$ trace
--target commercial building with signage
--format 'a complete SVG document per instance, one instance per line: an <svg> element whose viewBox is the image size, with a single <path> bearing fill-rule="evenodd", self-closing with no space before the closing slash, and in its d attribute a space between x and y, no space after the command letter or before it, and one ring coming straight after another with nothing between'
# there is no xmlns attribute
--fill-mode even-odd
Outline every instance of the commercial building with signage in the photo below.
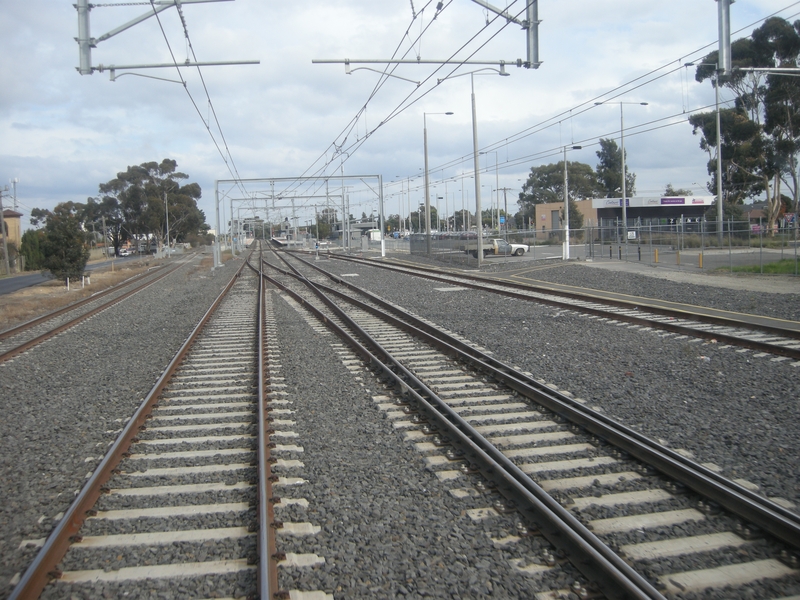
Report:
<svg viewBox="0 0 800 600"><path fill-rule="evenodd" d="M629 226L645 225L662 225L681 223L685 224L698 223L710 206L714 205L716 196L662 197L652 197L636 196L627 199L626 214ZM622 223L622 198L599 198L592 200L592 206L597 212L598 221L601 226L612 226L616 223Z"/></svg>
<svg viewBox="0 0 800 600"><path fill-rule="evenodd" d="M667 225L675 225L682 223L685 231L692 231L699 227L699 221L708 209L715 202L716 196L676 197L637 197L627 198L626 214L629 227ZM575 201L575 206L584 217L584 227L604 227L609 228L622 227L622 198L597 198L595 199ZM562 228L561 217L563 210L563 202L535 204L535 223L530 224L540 231L554 231Z"/></svg>

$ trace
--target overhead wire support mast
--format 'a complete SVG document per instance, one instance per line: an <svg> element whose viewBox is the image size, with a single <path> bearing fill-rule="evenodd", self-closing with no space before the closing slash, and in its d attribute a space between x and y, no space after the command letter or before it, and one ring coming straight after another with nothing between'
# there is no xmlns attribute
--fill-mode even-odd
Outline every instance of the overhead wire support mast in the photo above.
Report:
<svg viewBox="0 0 800 600"><path fill-rule="evenodd" d="M542 63L539 59L538 38L538 27L541 22L538 18L538 0L531 0L526 6L526 19L522 21L511 15L507 11L495 7L483 0L471 0L475 3L504 18L508 21L519 25L526 31L527 37L527 61L522 64L526 68L531 68L538 69Z"/></svg>
<svg viewBox="0 0 800 600"><path fill-rule="evenodd" d="M79 63L78 72L82 75L91 75L95 71L101 72L108 69L111 73L111 80L116 79L115 71L123 69L164 68L179 66L192 67L249 64L260 64L260 61L191 62L187 61L183 63L124 65L116 65L92 67L91 48L96 48L98 44L174 6L178 8L185 4L195 4L211 2L225 2L234 0L154 0L148 4L152 7L152 10L112 30L97 38L92 38L90 32L90 11L96 6L112 6L91 4L88 0L78 0L74 6L78 13L78 36L76 40L79 46Z"/></svg>

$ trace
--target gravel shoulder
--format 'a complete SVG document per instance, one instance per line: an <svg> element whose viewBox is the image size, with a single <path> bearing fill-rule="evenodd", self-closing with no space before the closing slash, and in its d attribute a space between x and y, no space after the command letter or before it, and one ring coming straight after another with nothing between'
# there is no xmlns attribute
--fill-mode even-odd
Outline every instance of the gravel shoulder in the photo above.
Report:
<svg viewBox="0 0 800 600"><path fill-rule="evenodd" d="M629 294L700 305L714 308L793 320L800 320L800 278L788 276L736 275L712 272L700 273L657 268L633 263L605 262L578 262L537 270L527 275L527 279Z"/></svg>

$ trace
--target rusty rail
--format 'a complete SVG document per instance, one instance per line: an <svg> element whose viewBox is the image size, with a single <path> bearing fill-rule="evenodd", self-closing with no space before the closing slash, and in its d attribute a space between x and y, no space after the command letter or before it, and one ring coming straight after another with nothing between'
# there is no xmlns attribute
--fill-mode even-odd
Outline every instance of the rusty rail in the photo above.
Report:
<svg viewBox="0 0 800 600"><path fill-rule="evenodd" d="M85 520L91 513L93 507L103 492L104 485L109 480L131 444L136 442L138 432L143 428L152 411L152 406L162 392L219 305L235 283L246 263L245 261L205 314L164 371L75 499L9 596L9 600L33 600L39 597L47 584L60 575L57 566L69 548L73 536L77 535Z"/></svg>

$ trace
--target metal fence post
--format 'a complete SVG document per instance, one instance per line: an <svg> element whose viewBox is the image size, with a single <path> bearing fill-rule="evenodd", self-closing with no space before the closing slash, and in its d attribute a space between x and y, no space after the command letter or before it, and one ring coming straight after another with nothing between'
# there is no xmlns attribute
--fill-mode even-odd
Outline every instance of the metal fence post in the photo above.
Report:
<svg viewBox="0 0 800 600"><path fill-rule="evenodd" d="M704 244L705 226L704 228L705 222L705 218L701 216L700 227L701 246L700 261L700 268L702 269L704 254Z"/></svg>
<svg viewBox="0 0 800 600"><path fill-rule="evenodd" d="M733 224L732 219L733 218L729 217L729 227L728 231L729 247L729 252L730 272L732 273L733 268L732 261L732 242Z"/></svg>

